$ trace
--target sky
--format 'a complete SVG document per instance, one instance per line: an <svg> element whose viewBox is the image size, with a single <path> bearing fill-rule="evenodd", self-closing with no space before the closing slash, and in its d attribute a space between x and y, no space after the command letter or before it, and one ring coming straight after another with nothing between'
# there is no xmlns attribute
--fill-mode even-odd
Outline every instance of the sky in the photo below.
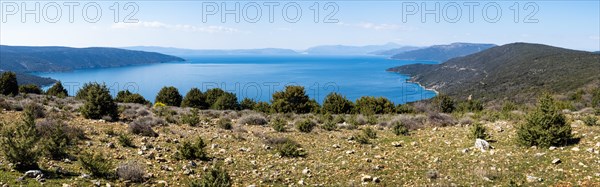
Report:
<svg viewBox="0 0 600 187"><path fill-rule="evenodd" d="M535 1L434 1L397 1L391 0L369 1L356 0L336 1L312 1L308 0L294 1L168 1L155 0L137 1L49 1L18 1L0 0L0 45L93 47L94 46L111 47L142 46L155 46L200 49L285 48L300 50L319 45L368 45L392 42L403 45L422 46L460 42L504 44L516 42L538 43L580 50L600 51L600 1L561 1L557 0Z"/></svg>

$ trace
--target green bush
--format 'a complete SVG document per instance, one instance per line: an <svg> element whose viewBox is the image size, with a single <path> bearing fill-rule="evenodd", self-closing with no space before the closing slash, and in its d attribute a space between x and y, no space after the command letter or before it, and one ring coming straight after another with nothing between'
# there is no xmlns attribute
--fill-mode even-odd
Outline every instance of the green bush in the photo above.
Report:
<svg viewBox="0 0 600 187"><path fill-rule="evenodd" d="M389 100L387 98L381 97L376 98L371 96L364 96L356 100L355 110L359 113L365 115L383 114L387 114L394 113L396 109L395 110L395 105Z"/></svg>
<svg viewBox="0 0 600 187"><path fill-rule="evenodd" d="M168 106L180 106L182 101L182 97L177 88L173 87L174 86L170 86L168 87L164 87L160 90L155 99L155 102L159 102L163 103Z"/></svg>
<svg viewBox="0 0 600 187"><path fill-rule="evenodd" d="M121 179L137 183L145 181L144 180L144 178L145 172L142 165L134 161L129 161L119 165L116 172L118 177Z"/></svg>
<svg viewBox="0 0 600 187"><path fill-rule="evenodd" d="M285 90L276 92L272 95L271 107L275 113L296 113L300 114L305 113L309 113L315 107L311 103L309 98L305 92L304 87L300 86L286 86Z"/></svg>
<svg viewBox="0 0 600 187"><path fill-rule="evenodd" d="M400 104L396 106L396 113L400 114L404 114L415 113L415 110L413 106L409 104Z"/></svg>
<svg viewBox="0 0 600 187"><path fill-rule="evenodd" d="M377 138L377 134L375 130L370 127L367 127L362 130L362 132L363 134L370 139L374 139Z"/></svg>
<svg viewBox="0 0 600 187"><path fill-rule="evenodd" d="M256 111L264 113L268 113L267 114L271 112L271 107L268 102L264 102L260 101L262 102L258 102L254 105L253 110Z"/></svg>
<svg viewBox="0 0 600 187"><path fill-rule="evenodd" d="M210 107L213 109L220 110L237 110L239 107L238 100L237 102L237 97L235 94L227 92L225 92L225 93L218 97L214 104Z"/></svg>
<svg viewBox="0 0 600 187"><path fill-rule="evenodd" d="M206 96L197 88L193 88L188 91L188 92L183 99L181 106L184 107L190 107L200 109L207 109L210 107L209 106L206 102Z"/></svg>
<svg viewBox="0 0 600 187"><path fill-rule="evenodd" d="M301 148L301 145L294 141L288 138L269 138L266 140L266 144L271 146L274 147L277 152L283 157L302 157L306 156L306 152Z"/></svg>
<svg viewBox="0 0 600 187"><path fill-rule="evenodd" d="M37 85L33 84L26 84L28 85L23 85L19 86L19 93L28 94L42 94L43 92L41 88Z"/></svg>
<svg viewBox="0 0 600 187"><path fill-rule="evenodd" d="M592 115L589 115L584 118L583 119L584 124L586 124L588 126L596 126L597 124L597 118Z"/></svg>
<svg viewBox="0 0 600 187"><path fill-rule="evenodd" d="M323 103L323 107L322 107L324 111L325 112L333 114L347 114L352 113L353 107L353 103L349 100L346 97L334 92L333 92L326 96L326 97Z"/></svg>
<svg viewBox="0 0 600 187"><path fill-rule="evenodd" d="M439 94L441 95L436 96L434 100L440 112L445 113L452 113L455 109L455 101L450 96Z"/></svg>
<svg viewBox="0 0 600 187"><path fill-rule="evenodd" d="M68 91L63 87L61 82L59 81L58 81L50 88L46 91L46 94L52 96L60 97L64 97L68 96Z"/></svg>
<svg viewBox="0 0 600 187"><path fill-rule="evenodd" d="M186 141L181 144L177 146L177 151L175 156L179 159L183 159L192 160L197 159L204 160L208 160L209 158L205 150L204 149L206 146L202 138L198 137L195 142Z"/></svg>
<svg viewBox="0 0 600 187"><path fill-rule="evenodd" d="M132 93L128 90L123 90L125 91L119 91L116 98L115 99L116 102L125 103L133 103L144 104L148 104L151 103L147 100L141 95L137 93Z"/></svg>
<svg viewBox="0 0 600 187"><path fill-rule="evenodd" d="M481 101L472 99L460 103L458 107L459 111L466 112L478 112L483 110L483 104Z"/></svg>
<svg viewBox="0 0 600 187"><path fill-rule="evenodd" d="M271 127L277 132L285 132L286 130L287 123L284 119L280 118L276 118L273 120L271 120Z"/></svg>
<svg viewBox="0 0 600 187"><path fill-rule="evenodd" d="M121 133L123 134L119 134L118 139L119 144L124 147L132 147L132 148L136 146L133 144L133 140L130 136L125 133Z"/></svg>
<svg viewBox="0 0 600 187"><path fill-rule="evenodd" d="M85 97L85 104L79 109L84 117L90 119L100 119L105 116L109 116L113 120L118 120L118 109L117 105L113 100L111 96L108 88L103 84L101 85L97 83L91 83L84 95Z"/></svg>
<svg viewBox="0 0 600 187"><path fill-rule="evenodd" d="M300 120L295 123L296 128L301 132L308 133L310 133L316 125L312 120L308 119L303 119L305 120Z"/></svg>
<svg viewBox="0 0 600 187"><path fill-rule="evenodd" d="M353 136L353 137L355 141L361 144L370 144L370 140L368 136L366 134L362 133L358 133Z"/></svg>
<svg viewBox="0 0 600 187"><path fill-rule="evenodd" d="M2 130L0 138L0 149L6 160L14 164L14 167L19 170L37 169L38 165L37 162L40 156L40 152L37 146L40 139L37 132L33 114L26 109L24 117L22 122L11 125L13 126L8 126L0 122L0 126Z"/></svg>
<svg viewBox="0 0 600 187"><path fill-rule="evenodd" d="M35 119L41 118L45 117L45 113L44 106L41 105L33 102L30 102L25 105L25 110L26 110L30 111Z"/></svg>
<svg viewBox="0 0 600 187"><path fill-rule="evenodd" d="M539 99L537 108L533 112L529 113L525 123L518 126L517 129L517 142L522 145L527 146L535 146L544 147L565 145L572 139L571 126L568 124L564 115L560 113L558 106L550 94L545 94Z"/></svg>
<svg viewBox="0 0 600 187"><path fill-rule="evenodd" d="M212 89L208 89L205 94L205 102L206 102L208 106L212 106L217 100L220 97L225 94L225 93L226 92L219 88L210 88Z"/></svg>
<svg viewBox="0 0 600 187"><path fill-rule="evenodd" d="M87 98L88 94L88 93L92 87L96 87L100 85L99 84L90 82L86 83L84 83L84 84L77 92L75 96L75 98L81 100L85 100Z"/></svg>
<svg viewBox="0 0 600 187"><path fill-rule="evenodd" d="M46 155L50 158L55 160L59 160L68 156L68 151L71 145L75 145L75 137L70 137L68 132L64 131L70 129L65 124L59 121L51 120L46 120L46 121L39 123L37 128L41 135L42 149Z"/></svg>
<svg viewBox="0 0 600 187"><path fill-rule="evenodd" d="M595 107L600 108L600 88L597 88L592 91L592 107Z"/></svg>
<svg viewBox="0 0 600 187"><path fill-rule="evenodd" d="M474 139L483 139L485 140L489 138L489 136L487 133L487 129L483 125L479 123L475 123L470 129L470 137Z"/></svg>
<svg viewBox="0 0 600 187"><path fill-rule="evenodd" d="M0 77L0 94L5 95L18 95L19 91L19 87L17 81L16 74L13 72L4 72Z"/></svg>
<svg viewBox="0 0 600 187"><path fill-rule="evenodd" d="M409 129L400 121L395 121L393 122L392 123L392 130L394 134L398 136L403 135L405 135L403 136L409 135Z"/></svg>
<svg viewBox="0 0 600 187"><path fill-rule="evenodd" d="M182 115L181 120L182 123L187 124L191 126L197 126L199 125L201 121L200 120L200 116L198 115L199 111L198 110L194 108L189 113L189 114Z"/></svg>
<svg viewBox="0 0 600 187"><path fill-rule="evenodd" d="M230 119L222 118L217 121L218 128L219 127L226 130L231 130L233 128L232 125L231 121Z"/></svg>
<svg viewBox="0 0 600 187"><path fill-rule="evenodd" d="M331 120L327 120L329 121L325 121L321 126L322 129L328 131L333 131L337 129L336 123L335 123Z"/></svg>
<svg viewBox="0 0 600 187"><path fill-rule="evenodd" d="M244 98L240 103L240 109L243 110L253 110L255 107L257 103L257 102L252 99L246 98Z"/></svg>
<svg viewBox="0 0 600 187"><path fill-rule="evenodd" d="M217 164L214 166L208 171L201 176L203 177L198 180L193 181L188 185L191 187L228 187L232 186L232 182L230 177L226 170L222 168L221 164Z"/></svg>
<svg viewBox="0 0 600 187"><path fill-rule="evenodd" d="M78 158L78 160L80 164L83 169L90 173L90 175L95 177L102 178L111 178L115 175L114 174L112 170L113 168L113 164L110 159L105 157L101 152L94 152L96 153L88 152L83 152Z"/></svg>
<svg viewBox="0 0 600 187"><path fill-rule="evenodd" d="M238 124L243 125L258 125L263 126L261 125L266 125L268 122L266 118L259 114L248 114L250 115L245 115L238 119Z"/></svg>

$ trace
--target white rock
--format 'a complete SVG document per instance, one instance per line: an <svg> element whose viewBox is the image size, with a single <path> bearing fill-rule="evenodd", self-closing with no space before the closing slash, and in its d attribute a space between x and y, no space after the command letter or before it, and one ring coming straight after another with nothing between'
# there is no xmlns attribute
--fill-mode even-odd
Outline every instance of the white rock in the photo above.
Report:
<svg viewBox="0 0 600 187"><path fill-rule="evenodd" d="M550 150L554 150L558 148L554 146L550 146L549 149Z"/></svg>
<svg viewBox="0 0 600 187"><path fill-rule="evenodd" d="M570 150L575 151L579 151L580 150L579 147L574 147Z"/></svg>
<svg viewBox="0 0 600 187"><path fill-rule="evenodd" d="M302 172L304 175L308 175L311 171L310 169L306 168L302 170Z"/></svg>
<svg viewBox="0 0 600 187"><path fill-rule="evenodd" d="M475 148L479 149L483 152L485 152L485 151L490 149L490 145L489 144L486 140L480 139L476 139L475 144Z"/></svg>
<svg viewBox="0 0 600 187"><path fill-rule="evenodd" d="M561 160L557 158L552 160L552 164L557 164L561 163Z"/></svg>
<svg viewBox="0 0 600 187"><path fill-rule="evenodd" d="M233 158L229 157L227 158L223 161L227 164L231 164L235 162L234 161Z"/></svg>
<svg viewBox="0 0 600 187"><path fill-rule="evenodd" d="M42 171L40 170L28 170L30 171L26 171L24 175L24 177L35 178L41 175L43 175Z"/></svg>
<svg viewBox="0 0 600 187"><path fill-rule="evenodd" d="M369 182L373 180L373 178L369 175L363 175L361 179L362 182Z"/></svg>
<svg viewBox="0 0 600 187"><path fill-rule="evenodd" d="M350 151L346 151L346 154L353 154L356 152L353 150L348 150Z"/></svg>
<svg viewBox="0 0 600 187"><path fill-rule="evenodd" d="M341 146L337 144L332 145L333 148L340 148Z"/></svg>
<svg viewBox="0 0 600 187"><path fill-rule="evenodd" d="M527 182L540 182L544 180L541 178L529 175L527 175Z"/></svg>

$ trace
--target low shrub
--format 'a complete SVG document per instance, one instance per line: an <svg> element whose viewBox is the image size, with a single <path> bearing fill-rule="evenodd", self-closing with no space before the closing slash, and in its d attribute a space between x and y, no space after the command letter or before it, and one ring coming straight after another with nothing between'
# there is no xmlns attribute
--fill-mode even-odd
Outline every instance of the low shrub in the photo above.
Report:
<svg viewBox="0 0 600 187"><path fill-rule="evenodd" d="M142 165L134 161L129 161L124 163L123 163L118 166L116 172L117 176L121 179L129 181L136 183L139 183L144 181L144 177L145 173L144 169Z"/></svg>
<svg viewBox="0 0 600 187"><path fill-rule="evenodd" d="M294 141L288 138L267 138L265 141L266 144L275 148L276 151L283 157L302 157L306 156L306 152L301 148L301 145Z"/></svg>
<svg viewBox="0 0 600 187"><path fill-rule="evenodd" d="M333 131L337 129L337 127L336 123L335 123L331 120L327 121L325 121L321 126L322 129L328 131Z"/></svg>
<svg viewBox="0 0 600 187"><path fill-rule="evenodd" d="M375 130L374 129L370 127L367 127L363 129L362 132L367 137L371 139L373 139L377 138L377 134Z"/></svg>
<svg viewBox="0 0 600 187"><path fill-rule="evenodd" d="M37 132L34 117L31 111L26 110L23 121L12 125L13 126L8 126L1 122L0 125L2 128L0 139L0 149L6 160L14 164L13 167L19 170L38 169L38 165L37 162L41 154L37 145L40 139Z"/></svg>
<svg viewBox="0 0 600 187"><path fill-rule="evenodd" d="M434 102L437 106L439 111L443 113L452 113L455 109L455 101L450 96L444 95L440 94L442 95L439 95L434 98Z"/></svg>
<svg viewBox="0 0 600 187"><path fill-rule="evenodd" d="M149 117L147 118L141 118L130 123L128 129L130 133L145 136L152 137L156 137L159 135L152 128L153 125L156 125L152 122L155 121L150 119L153 119Z"/></svg>
<svg viewBox="0 0 600 187"><path fill-rule="evenodd" d="M487 129L480 123L475 123L470 129L470 137L473 139L483 139L485 140L489 138L489 136L487 133Z"/></svg>
<svg viewBox="0 0 600 187"><path fill-rule="evenodd" d="M181 104L182 107L190 107L200 109L208 109L210 104L206 103L206 96L197 88L191 88L185 96Z"/></svg>
<svg viewBox="0 0 600 187"><path fill-rule="evenodd" d="M43 90L39 88L40 87L34 84L26 84L28 85L23 85L19 86L19 93L28 94L42 94L43 92Z"/></svg>
<svg viewBox="0 0 600 187"><path fill-rule="evenodd" d="M300 120L295 123L295 125L298 131L306 133L310 133L316 125L312 120L308 119L303 119L305 120Z"/></svg>
<svg viewBox="0 0 600 187"><path fill-rule="evenodd" d="M222 118L217 121L217 123L218 127L226 130L231 130L233 127L230 119L224 118Z"/></svg>
<svg viewBox="0 0 600 187"><path fill-rule="evenodd" d="M200 120L200 116L197 114L199 113L197 109L193 108L188 114L182 115L181 120L182 123L187 124L191 126L197 126L199 125L201 121Z"/></svg>
<svg viewBox="0 0 600 187"><path fill-rule="evenodd" d="M432 113L428 115L428 121L430 125L438 127L444 127L454 125L456 124L456 121L451 115L443 113Z"/></svg>
<svg viewBox="0 0 600 187"><path fill-rule="evenodd" d="M56 83L50 88L46 91L46 94L51 96L55 96L61 98L68 96L68 91L63 87L61 82L59 81Z"/></svg>
<svg viewBox="0 0 600 187"><path fill-rule="evenodd" d="M133 144L133 140L130 136L125 133L121 133L123 134L119 134L118 139L119 144L123 146L124 147L132 147L132 148L136 146Z"/></svg>
<svg viewBox="0 0 600 187"><path fill-rule="evenodd" d="M529 113L526 119L526 122L518 126L517 127L517 142L522 145L527 146L535 146L544 147L565 145L572 139L571 128L564 115L560 113L560 110L555 101L550 94L544 94L539 98L537 107L533 112Z"/></svg>
<svg viewBox="0 0 600 187"><path fill-rule="evenodd" d="M30 103L25 104L25 110L28 110L32 112L33 117L37 119L38 118L44 118L45 116L45 111L44 106L41 105L33 102L28 102Z"/></svg>
<svg viewBox="0 0 600 187"><path fill-rule="evenodd" d="M286 130L287 123L284 119L280 118L276 118L273 120L271 120L271 127L277 132L285 132Z"/></svg>
<svg viewBox="0 0 600 187"><path fill-rule="evenodd" d="M16 74L13 72L3 72L0 76L0 94L5 95L11 95L13 96L18 95L19 91L19 86L18 86Z"/></svg>
<svg viewBox="0 0 600 187"><path fill-rule="evenodd" d="M36 126L39 135L42 139L42 150L44 151L45 155L52 159L57 160L67 157L71 146L76 145L76 141L85 137L81 137L83 133L80 129L70 127L60 121L48 119L38 123Z"/></svg>
<svg viewBox="0 0 600 187"><path fill-rule="evenodd" d="M256 104L258 103L252 99L246 98L244 98L240 103L240 109L243 110L252 110L254 109Z"/></svg>
<svg viewBox="0 0 600 187"><path fill-rule="evenodd" d="M147 100L141 95L137 93L132 93L128 90L123 90L125 91L119 91L116 98L115 99L116 102L125 103L131 103L144 104L148 104L151 103Z"/></svg>
<svg viewBox="0 0 600 187"><path fill-rule="evenodd" d="M584 118L583 119L584 124L588 126L596 126L597 124L597 120L598 122L597 118L592 115L589 115Z"/></svg>
<svg viewBox="0 0 600 187"><path fill-rule="evenodd" d="M118 120L118 106L113 100L109 90L104 84L101 85L97 83L90 83L89 87L85 90L79 91L81 92L86 91L83 93L77 93L83 95L86 103L79 109L84 117L90 119L100 119L105 116L109 116L113 120Z"/></svg>
<svg viewBox="0 0 600 187"><path fill-rule="evenodd" d="M191 187L228 187L232 186L232 182L230 177L226 170L222 168L223 167L219 164L214 165L210 170L203 174L201 178L197 180L192 181L189 185Z"/></svg>
<svg viewBox="0 0 600 187"><path fill-rule="evenodd" d="M172 86L168 87L164 87L160 90L155 99L155 102L158 102L163 103L168 106L180 106L183 98L182 97L177 88L176 88Z"/></svg>
<svg viewBox="0 0 600 187"><path fill-rule="evenodd" d="M268 122L266 118L261 115L257 114L249 114L251 115L246 115L241 117L238 121L238 124L243 125L266 125Z"/></svg>
<svg viewBox="0 0 600 187"><path fill-rule="evenodd" d="M354 105L351 101L346 98L346 97L334 92L333 92L326 96L326 97L323 103L323 111L328 113L335 114L347 114L352 112Z"/></svg>
<svg viewBox="0 0 600 187"><path fill-rule="evenodd" d="M193 160L196 159L204 160L208 160L209 158L205 150L206 145L203 140L202 138L198 137L194 142L186 141L177 146L176 158L181 159Z"/></svg>
<svg viewBox="0 0 600 187"><path fill-rule="evenodd" d="M398 136L402 135L405 136L409 135L409 129L400 121L393 121L391 126L392 130L393 133Z"/></svg>
<svg viewBox="0 0 600 187"><path fill-rule="evenodd" d="M84 152L79 156L78 160L82 168L88 172L92 176L102 178L111 178L115 175L114 174L112 170L113 168L113 164L111 160L105 157L102 153L98 152L94 153L88 152Z"/></svg>

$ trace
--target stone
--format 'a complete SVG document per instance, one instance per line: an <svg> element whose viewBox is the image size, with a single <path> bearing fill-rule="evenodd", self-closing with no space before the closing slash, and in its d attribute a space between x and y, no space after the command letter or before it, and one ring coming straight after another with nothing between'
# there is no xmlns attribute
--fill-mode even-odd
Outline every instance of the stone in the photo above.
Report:
<svg viewBox="0 0 600 187"><path fill-rule="evenodd" d="M574 147L570 150L575 151L579 151L580 150L579 147Z"/></svg>
<svg viewBox="0 0 600 187"><path fill-rule="evenodd" d="M598 142L594 145L597 147L600 147L600 142Z"/></svg>
<svg viewBox="0 0 600 187"><path fill-rule="evenodd" d="M557 164L561 163L561 160L557 158L552 160L552 164Z"/></svg>
<svg viewBox="0 0 600 187"><path fill-rule="evenodd" d="M594 153L594 151L595 153L594 148L587 148L586 151L592 153Z"/></svg>
<svg viewBox="0 0 600 187"><path fill-rule="evenodd" d="M413 146L417 146L418 144L419 143L412 141L414 142L411 142L412 147Z"/></svg>
<svg viewBox="0 0 600 187"><path fill-rule="evenodd" d="M362 182L369 182L373 180L373 178L369 175L363 175L361 179Z"/></svg>
<svg viewBox="0 0 600 187"><path fill-rule="evenodd" d="M70 159L66 158L62 160L64 161L62 162L67 163L71 163L72 161Z"/></svg>
<svg viewBox="0 0 600 187"><path fill-rule="evenodd" d="M394 147L401 147L402 146L401 142L393 142L390 144Z"/></svg>
<svg viewBox="0 0 600 187"><path fill-rule="evenodd" d="M463 149L460 151L463 153L468 153L469 151L469 149L467 148Z"/></svg>
<svg viewBox="0 0 600 187"><path fill-rule="evenodd" d="M537 153L533 155L536 157L541 157L545 155L547 153Z"/></svg>
<svg viewBox="0 0 600 187"><path fill-rule="evenodd" d="M490 145L489 144L486 140L480 139L476 139L475 144L475 148L479 149L483 152L484 152L490 149Z"/></svg>
<svg viewBox="0 0 600 187"><path fill-rule="evenodd" d="M234 162L233 158L229 157L227 158L225 158L224 161L226 164L230 164L234 163Z"/></svg>
<svg viewBox="0 0 600 187"><path fill-rule="evenodd" d="M372 162L373 161L369 158L367 158L364 160L368 163Z"/></svg>
<svg viewBox="0 0 600 187"><path fill-rule="evenodd" d="M346 151L346 154L353 154L356 152L353 150L350 150Z"/></svg>
<svg viewBox="0 0 600 187"><path fill-rule="evenodd" d="M374 158L377 159L385 159L385 157L381 155L375 155Z"/></svg>
<svg viewBox="0 0 600 187"><path fill-rule="evenodd" d="M211 149L215 149L219 147L219 145L217 144L211 144Z"/></svg>
<svg viewBox="0 0 600 187"><path fill-rule="evenodd" d="M375 183L377 183L381 182L381 179L378 177L373 177L373 180L371 180Z"/></svg>
<svg viewBox="0 0 600 187"><path fill-rule="evenodd" d="M305 180L301 179L298 181L298 185L305 185L304 181Z"/></svg>
<svg viewBox="0 0 600 187"><path fill-rule="evenodd" d="M64 183L63 182L62 187L71 187L71 185Z"/></svg>
<svg viewBox="0 0 600 187"><path fill-rule="evenodd" d="M526 178L527 182L533 183L531 182L541 182L544 180L541 178L529 175L527 175Z"/></svg>
<svg viewBox="0 0 600 187"><path fill-rule="evenodd" d="M247 187L258 187L254 184L250 184L252 185L248 185Z"/></svg>
<svg viewBox="0 0 600 187"><path fill-rule="evenodd" d="M302 170L302 172L305 176L306 175L310 174L311 170L307 168L306 168Z"/></svg>
<svg viewBox="0 0 600 187"><path fill-rule="evenodd" d="M115 147L114 143L110 142L106 144L107 147L113 149L111 148L115 148Z"/></svg>
<svg viewBox="0 0 600 187"><path fill-rule="evenodd" d="M189 167L193 168L197 167L197 164L193 161L189 161L187 165Z"/></svg>
<svg viewBox="0 0 600 187"><path fill-rule="evenodd" d="M332 145L333 148L337 148L335 149L342 147L340 146L341 145L336 144Z"/></svg>
<svg viewBox="0 0 600 187"><path fill-rule="evenodd" d="M549 149L550 150L554 150L558 148L554 146L550 146Z"/></svg>
<svg viewBox="0 0 600 187"><path fill-rule="evenodd" d="M190 169L185 169L183 172L184 175L189 175L194 174L194 171Z"/></svg>
<svg viewBox="0 0 600 187"><path fill-rule="evenodd" d="M157 186L160 187L167 187L168 185L168 183L167 182L163 180L159 180L158 182L157 180Z"/></svg>
<svg viewBox="0 0 600 187"><path fill-rule="evenodd" d="M79 176L79 178L86 179L87 179L91 178L91 176L87 174L83 174Z"/></svg>

